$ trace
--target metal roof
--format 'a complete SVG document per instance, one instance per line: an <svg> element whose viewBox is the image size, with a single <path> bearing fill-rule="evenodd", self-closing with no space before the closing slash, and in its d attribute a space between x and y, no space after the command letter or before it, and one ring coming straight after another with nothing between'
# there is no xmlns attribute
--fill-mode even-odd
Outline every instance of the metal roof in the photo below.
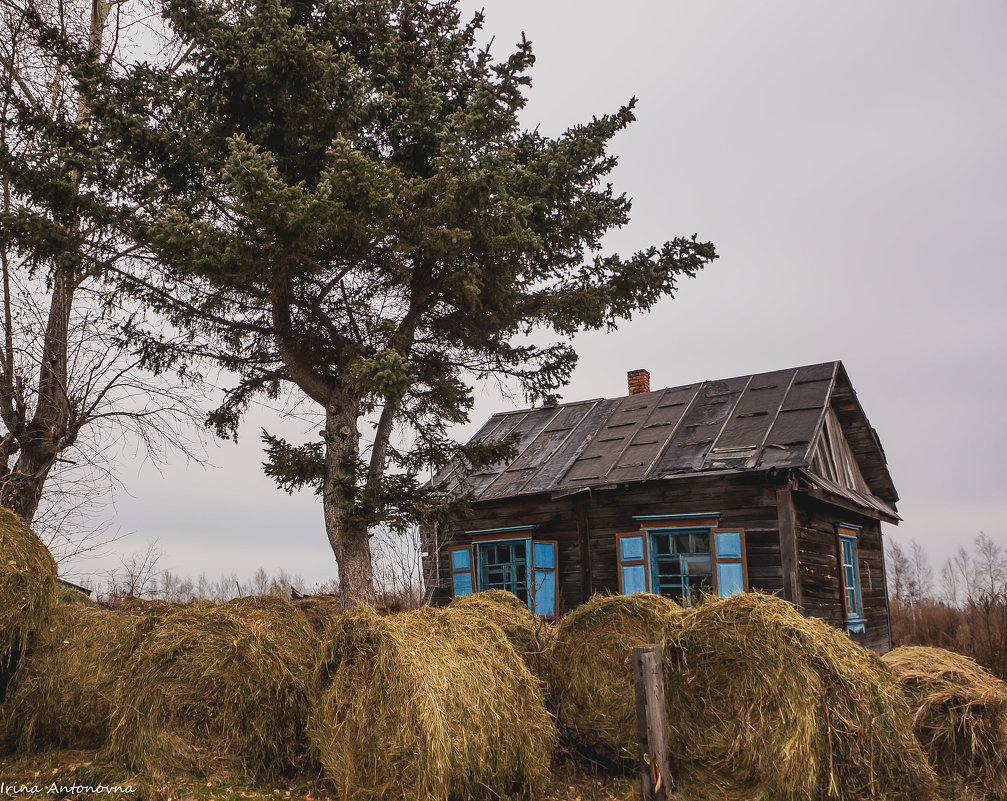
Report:
<svg viewBox="0 0 1007 801"><path fill-rule="evenodd" d="M864 415L841 362L836 361L721 380L709 381L610 399L598 399L496 414L476 433L474 440L497 440L516 435L519 449L515 459L466 476L451 464L432 479L435 484L445 481L452 489L471 488L479 501L539 493L569 492L582 488L673 478L690 475L809 467L829 403L836 411L872 494L893 505L897 498L878 438Z"/></svg>

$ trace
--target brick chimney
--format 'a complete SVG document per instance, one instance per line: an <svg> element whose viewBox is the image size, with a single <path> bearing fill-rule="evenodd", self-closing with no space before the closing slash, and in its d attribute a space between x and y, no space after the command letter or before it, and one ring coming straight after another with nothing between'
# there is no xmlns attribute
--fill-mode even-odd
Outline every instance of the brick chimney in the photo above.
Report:
<svg viewBox="0 0 1007 801"><path fill-rule="evenodd" d="M648 370L644 369L638 369L627 372L628 386L628 394L631 395L646 393L650 392L650 374Z"/></svg>

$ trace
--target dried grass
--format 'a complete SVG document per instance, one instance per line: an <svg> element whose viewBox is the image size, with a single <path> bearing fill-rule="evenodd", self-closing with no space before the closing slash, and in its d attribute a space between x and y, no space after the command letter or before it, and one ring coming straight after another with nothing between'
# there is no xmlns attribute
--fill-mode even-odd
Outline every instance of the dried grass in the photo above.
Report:
<svg viewBox="0 0 1007 801"><path fill-rule="evenodd" d="M115 690L112 734L108 745L112 755L134 769L151 776L189 773L211 778L244 778L263 781L288 772L305 761L306 745L304 728L309 706L309 682L317 651L317 640L302 614L282 599L267 597L235 601L221 606L192 605L175 610L160 619L132 655Z"/></svg>
<svg viewBox="0 0 1007 801"><path fill-rule="evenodd" d="M101 747L108 737L114 687L127 661L141 639L138 630L143 618L132 614L102 609L90 602L70 598L57 607L50 627L39 635L25 654L2 709L2 725L7 730L8 746L27 753L50 747L82 749ZM77 597L83 594L71 590Z"/></svg>
<svg viewBox="0 0 1007 801"><path fill-rule="evenodd" d="M631 667L631 650L634 645L650 643L664 645L671 631L677 626L682 609L670 600L656 595L639 593L631 595L595 596L562 619L555 631L556 643L545 659L545 675L551 705L555 712L565 746L583 760L632 768L638 763L635 695Z"/></svg>
<svg viewBox="0 0 1007 801"><path fill-rule="evenodd" d="M542 626L536 617L518 597L510 592L497 589L492 589L454 598L448 606L461 614L473 614L479 618L492 621L498 625L519 654L526 657L536 653L541 649L537 632Z"/></svg>
<svg viewBox="0 0 1007 801"><path fill-rule="evenodd" d="M800 615L790 604L772 596L751 593L707 602L682 614L681 625L669 638L665 654L669 741L675 774L688 797L696 799L744 799L748 801L816 801L820 799L926 799L934 797L937 781L912 733L912 715L895 681L876 656L852 642L845 634L823 622Z"/></svg>
<svg viewBox="0 0 1007 801"><path fill-rule="evenodd" d="M966 656L942 649L927 647L904 647L888 653L881 659L897 678L915 714L914 731L938 774L947 782L960 781L996 798L1007 798L1007 685Z"/></svg>
<svg viewBox="0 0 1007 801"><path fill-rule="evenodd" d="M342 614L342 608L339 596L335 595L320 595L318 596L309 596L292 602L294 606L304 614L315 633L321 637L324 633L329 620Z"/></svg>
<svg viewBox="0 0 1007 801"><path fill-rule="evenodd" d="M546 710L538 683L497 625L469 613L425 607L416 611L383 617L362 606L330 622L314 679L316 702L309 728L312 743L336 796L355 801L383 799L437 800L535 796L545 788L556 735L552 719Z"/></svg>
<svg viewBox="0 0 1007 801"><path fill-rule="evenodd" d="M47 628L57 598L56 565L49 552L37 537L14 512L0 506L0 701L5 689L14 672L20 655L25 650L34 634Z"/></svg>

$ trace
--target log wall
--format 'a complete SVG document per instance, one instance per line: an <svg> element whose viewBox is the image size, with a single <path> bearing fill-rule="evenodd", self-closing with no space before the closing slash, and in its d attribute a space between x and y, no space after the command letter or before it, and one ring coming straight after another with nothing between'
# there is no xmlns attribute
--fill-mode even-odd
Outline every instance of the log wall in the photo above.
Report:
<svg viewBox="0 0 1007 801"><path fill-rule="evenodd" d="M836 525L845 522L862 526L857 543L866 634L853 636L856 641L883 654L890 648L882 540L879 522L793 492L793 515L781 517L778 502L789 495L787 475L762 472L713 477L694 477L587 490L555 499L547 494L476 503L468 517L442 532L424 532L425 576L432 603L445 604L452 598L448 553L450 546L471 544L466 531L534 525L533 538L558 541L560 613L565 612L587 600L595 592L619 592L615 535L640 529L634 516L718 513L721 528L741 528L745 531L749 588L775 594L800 602L803 612L841 628L845 626ZM797 590L801 598L791 599L793 588L785 588L784 555L781 549L781 519L796 529Z"/></svg>

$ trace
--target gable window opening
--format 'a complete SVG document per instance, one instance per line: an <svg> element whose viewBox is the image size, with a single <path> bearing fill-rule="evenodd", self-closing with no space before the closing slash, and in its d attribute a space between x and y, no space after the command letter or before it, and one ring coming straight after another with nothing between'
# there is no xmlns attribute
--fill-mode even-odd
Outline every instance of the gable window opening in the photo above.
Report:
<svg viewBox="0 0 1007 801"><path fill-rule="evenodd" d="M847 633L866 633L866 621L863 614L861 587L858 557L857 540L861 527L852 524L844 523L837 526L837 533L841 584L846 622Z"/></svg>
<svg viewBox="0 0 1007 801"><path fill-rule="evenodd" d="M743 529L729 530L718 528L719 514L713 513L657 517L639 516L640 531L617 535L617 555L619 566L619 584L621 593L649 592L667 597L685 606L692 606L704 593L725 597L748 590Z"/></svg>
<svg viewBox="0 0 1007 801"><path fill-rule="evenodd" d="M471 531L472 544L452 548L450 553L453 596L458 597L492 589L511 592L528 606L529 610L538 615L556 617L558 610L557 554L559 545L555 541L533 540L531 534L533 526L520 526L503 529Z"/></svg>

